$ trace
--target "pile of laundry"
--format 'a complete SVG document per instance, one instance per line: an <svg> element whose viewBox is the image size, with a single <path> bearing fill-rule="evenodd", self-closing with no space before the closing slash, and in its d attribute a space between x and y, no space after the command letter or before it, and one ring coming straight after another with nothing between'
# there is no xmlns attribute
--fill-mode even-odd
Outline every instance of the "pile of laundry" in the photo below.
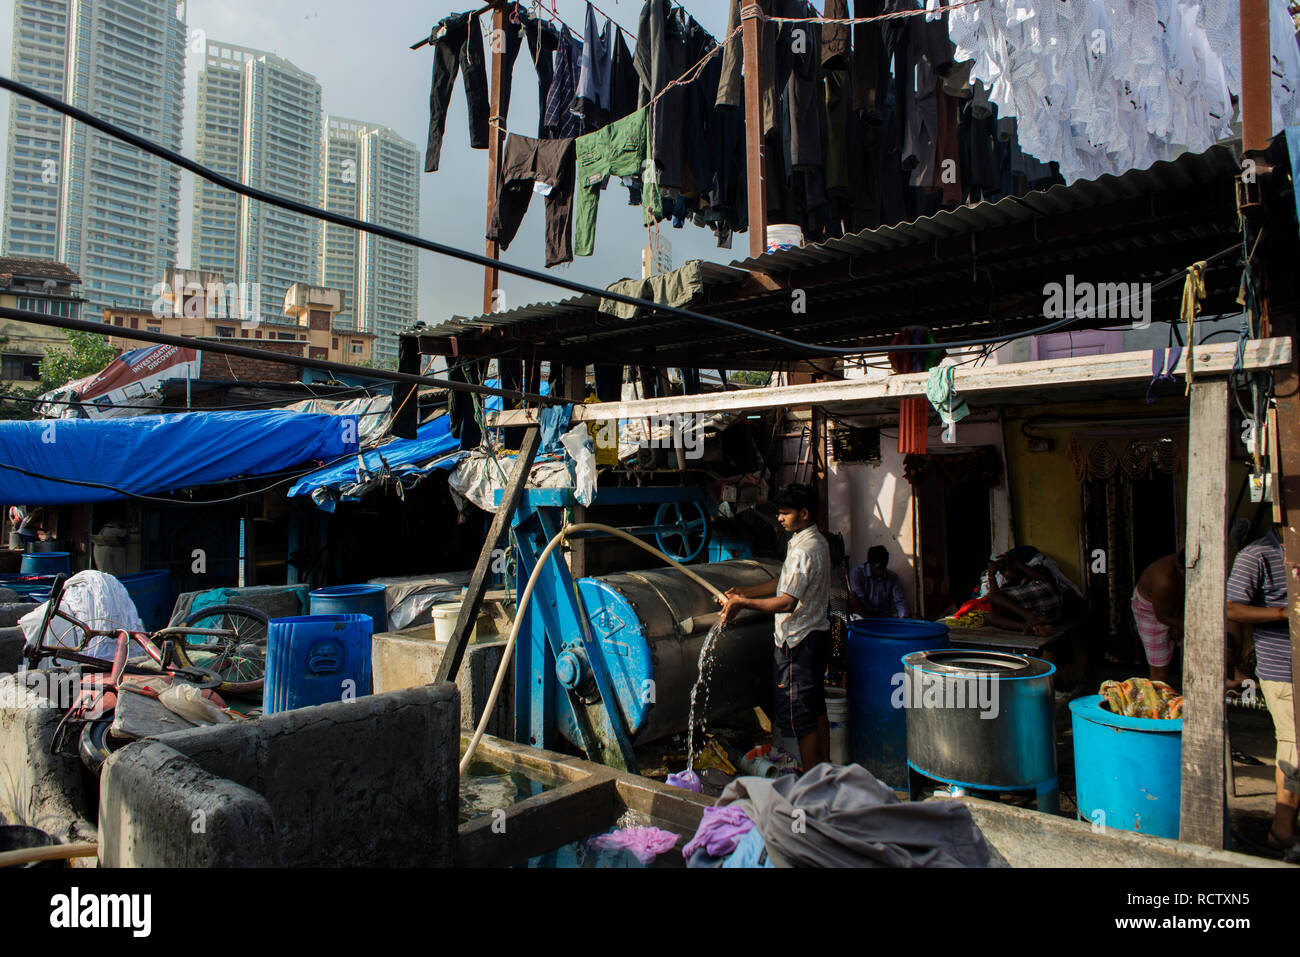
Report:
<svg viewBox="0 0 1300 957"><path fill-rule="evenodd" d="M958 801L904 802L888 787L859 765L820 764L801 776L789 775L775 779L743 777L732 782L723 792L716 806L706 809L694 837L682 848L688 867L986 867L989 861L988 846L966 807Z"/></svg>
<svg viewBox="0 0 1300 957"><path fill-rule="evenodd" d="M1133 678L1123 681L1108 680L1102 684L1099 692L1106 701L1106 705L1112 713L1133 718L1158 719L1179 719L1183 717L1183 696L1166 683L1142 678Z"/></svg>

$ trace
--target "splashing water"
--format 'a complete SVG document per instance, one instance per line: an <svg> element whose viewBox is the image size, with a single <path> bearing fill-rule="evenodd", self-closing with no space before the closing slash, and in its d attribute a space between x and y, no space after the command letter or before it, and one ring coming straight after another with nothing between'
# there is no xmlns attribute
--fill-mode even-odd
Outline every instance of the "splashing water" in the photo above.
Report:
<svg viewBox="0 0 1300 957"><path fill-rule="evenodd" d="M690 696L690 708L688 722L688 748L687 771L692 773L694 759L697 753L694 747L696 715L700 714L700 730L702 739L705 728L704 715L708 713L709 701L709 677L716 660L716 646L727 626L719 619L710 629L701 648L697 665L698 675ZM704 692L697 711L697 698L702 687Z"/></svg>

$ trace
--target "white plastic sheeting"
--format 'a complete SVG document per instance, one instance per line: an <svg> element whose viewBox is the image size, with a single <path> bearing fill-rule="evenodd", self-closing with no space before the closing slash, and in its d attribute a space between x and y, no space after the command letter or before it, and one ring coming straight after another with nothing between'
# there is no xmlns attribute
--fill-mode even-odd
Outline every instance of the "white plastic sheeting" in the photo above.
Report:
<svg viewBox="0 0 1300 957"><path fill-rule="evenodd" d="M71 576L64 584L59 609L94 629L124 629L131 632L142 632L146 629L125 586L113 576L99 571L87 570ZM49 625L42 644L75 647L83 638L82 632L62 619L57 618ZM44 602L18 621L26 640L31 641L38 633L49 602ZM99 658L113 659L116 641L108 637L100 637L90 643L83 653ZM129 655L143 654L143 647L132 641Z"/></svg>

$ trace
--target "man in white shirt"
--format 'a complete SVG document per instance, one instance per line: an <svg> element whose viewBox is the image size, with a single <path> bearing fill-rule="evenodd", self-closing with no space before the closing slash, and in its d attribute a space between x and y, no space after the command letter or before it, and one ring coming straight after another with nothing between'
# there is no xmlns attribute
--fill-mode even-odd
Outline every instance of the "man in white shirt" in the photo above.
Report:
<svg viewBox="0 0 1300 957"><path fill-rule="evenodd" d="M784 732L798 739L803 770L829 760L829 728L825 700L825 672L829 663L831 640L828 612L830 560L828 544L813 520L817 505L815 491L807 485L788 485L771 500L778 510L778 520L791 537L779 580L745 588L733 588L726 593L721 616L727 622L742 608L775 615L773 673L774 695L774 722Z"/></svg>

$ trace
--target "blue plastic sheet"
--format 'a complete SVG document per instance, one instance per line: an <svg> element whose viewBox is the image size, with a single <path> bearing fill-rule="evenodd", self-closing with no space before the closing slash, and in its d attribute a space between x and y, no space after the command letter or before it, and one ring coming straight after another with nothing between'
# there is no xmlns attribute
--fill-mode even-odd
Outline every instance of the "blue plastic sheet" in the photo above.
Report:
<svg viewBox="0 0 1300 957"><path fill-rule="evenodd" d="M356 417L265 410L236 412L199 412L98 420L60 419L0 422L0 500L7 504L54 505L110 501L130 497L122 492L33 477L14 470L13 466L41 476L97 483L140 495L157 494L236 478L263 475L317 462L331 462L358 450Z"/></svg>
<svg viewBox="0 0 1300 957"><path fill-rule="evenodd" d="M450 435L450 419L444 415L418 429L416 440L399 439L364 453L365 471L373 475L379 473L386 464L390 471L402 474L425 474L436 469L451 470L460 459L458 440ZM299 480L289 491L289 497L310 495L319 489L328 488L337 492L363 481L355 456L347 461L311 474Z"/></svg>

